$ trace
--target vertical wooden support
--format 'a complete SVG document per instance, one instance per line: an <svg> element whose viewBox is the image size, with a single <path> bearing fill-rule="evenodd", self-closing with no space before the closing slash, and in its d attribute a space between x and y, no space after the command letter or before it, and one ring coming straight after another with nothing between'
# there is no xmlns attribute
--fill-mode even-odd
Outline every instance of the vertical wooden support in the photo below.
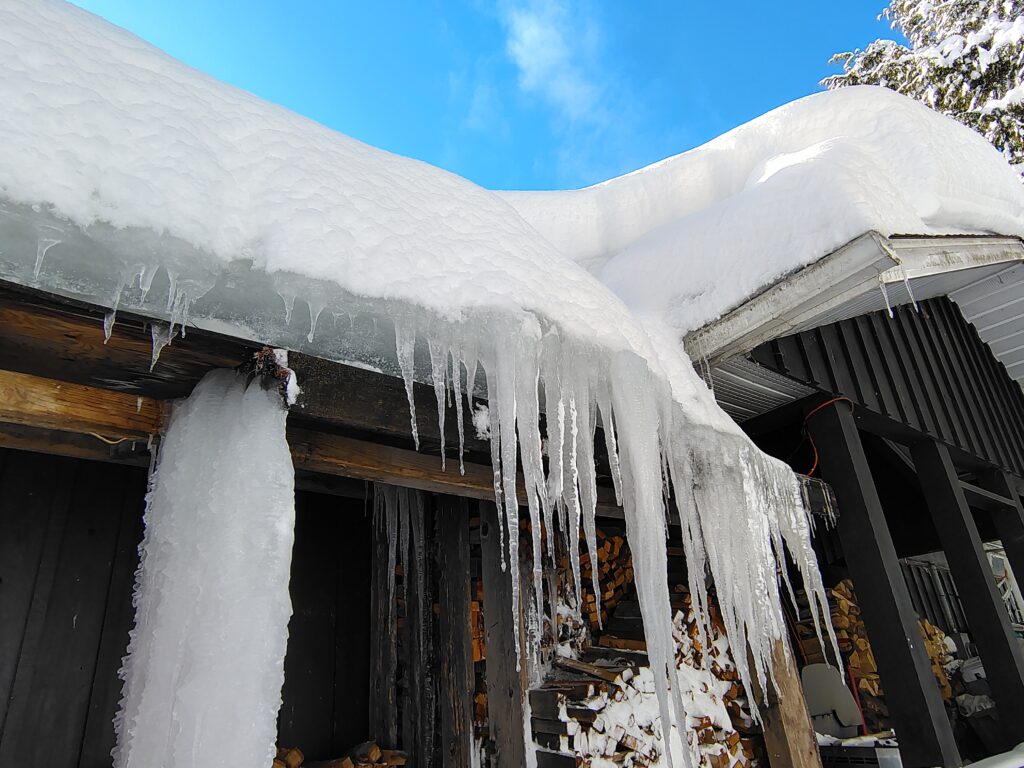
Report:
<svg viewBox="0 0 1024 768"><path fill-rule="evenodd" d="M371 625L373 633L370 657L371 672L369 710L369 738L389 747L397 745L396 668L396 619L395 602L388 584L393 575L389 573L389 534L383 510L379 510L373 524L373 553L371 593Z"/></svg>
<svg viewBox="0 0 1024 768"><path fill-rule="evenodd" d="M821 759L812 723L807 708L799 675L791 652L787 658L785 641L778 641L771 656L776 687L769 686L767 693L754 682L754 692L762 722L765 744L770 764L788 766L792 768L821 768Z"/></svg>
<svg viewBox="0 0 1024 768"><path fill-rule="evenodd" d="M1005 745L1010 748L1024 740L1024 662L1010 626L1008 613L996 588L994 577L948 449L936 441L923 441L912 446L912 456L923 492L961 598L972 636L979 650L996 704Z"/></svg>
<svg viewBox="0 0 1024 768"><path fill-rule="evenodd" d="M440 754L443 768L470 768L473 742L472 704L474 688L472 641L470 628L471 568L467 504L464 499L442 496L438 500L436 523L438 543L439 599L440 604L438 648L440 653L441 682L439 695L441 735Z"/></svg>
<svg viewBox="0 0 1024 768"><path fill-rule="evenodd" d="M870 641L874 649L890 712L896 728L903 764L909 768L920 766L959 766L961 762L917 622L916 616L851 410L844 403L833 403L808 418L807 426L819 454L823 477L834 489L839 510L838 531L858 596Z"/></svg>
<svg viewBox="0 0 1024 768"><path fill-rule="evenodd" d="M402 634L405 667L402 679L401 697L402 729L401 747L408 753L410 765L420 768L430 768L433 762L434 732L434 687L432 635L432 600L430 596L430 573L426 530L425 509L410 500L417 491L409 491L409 552L399 555L403 565L405 593L405 618Z"/></svg>
<svg viewBox="0 0 1024 768"><path fill-rule="evenodd" d="M496 751L497 768L520 768L526 765L526 737L524 720L525 678L526 655L520 640L514 633L512 610L512 585L510 569L502 569L502 551L500 527L496 506L491 502L484 502L480 504L481 520L481 563L484 593L485 636L487 649L486 668L490 735ZM522 653L522 670L517 670L517 642ZM518 531L512 531L510 535L518 535Z"/></svg>
<svg viewBox="0 0 1024 768"><path fill-rule="evenodd" d="M1024 507L1017 492L1016 482L1006 472L996 472L981 479L981 484L988 490L1010 499L1013 505L990 512L1005 551L1012 571L1019 584L1024 584Z"/></svg>

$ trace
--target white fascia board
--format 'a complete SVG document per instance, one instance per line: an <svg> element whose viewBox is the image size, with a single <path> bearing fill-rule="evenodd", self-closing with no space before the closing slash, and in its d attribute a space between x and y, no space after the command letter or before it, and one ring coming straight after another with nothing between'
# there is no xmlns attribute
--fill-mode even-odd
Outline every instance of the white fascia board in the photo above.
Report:
<svg viewBox="0 0 1024 768"><path fill-rule="evenodd" d="M887 240L876 232L870 230L832 253L784 278L718 319L687 335L683 340L684 347L693 359L706 359L710 365L747 353L762 343L786 335L811 320L863 294L866 290L878 287L880 276L900 263L889 248Z"/></svg>
<svg viewBox="0 0 1024 768"><path fill-rule="evenodd" d="M971 268L1020 261L1024 258L1024 243L1019 237L984 236L903 237L887 239L887 245L899 262L898 266L885 271L881 276L882 282L891 283Z"/></svg>

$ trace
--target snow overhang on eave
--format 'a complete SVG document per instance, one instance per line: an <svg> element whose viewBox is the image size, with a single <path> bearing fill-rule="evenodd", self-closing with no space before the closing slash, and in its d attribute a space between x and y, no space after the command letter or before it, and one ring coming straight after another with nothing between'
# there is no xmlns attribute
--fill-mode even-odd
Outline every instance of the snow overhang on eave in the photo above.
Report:
<svg viewBox="0 0 1024 768"><path fill-rule="evenodd" d="M733 368L754 348L770 340L894 306L945 295L957 303L967 320L972 323L1011 376L1024 386L1024 242L1020 238L988 235L938 236L884 236L871 230L814 263L787 276L721 317L682 339L688 354L709 370L713 381L729 370L732 384L721 403L731 413L751 402L761 404L758 394L763 390L768 372L753 364L743 366L745 383L735 380ZM758 414L745 407L747 418ZM754 408L761 413L771 409Z"/></svg>

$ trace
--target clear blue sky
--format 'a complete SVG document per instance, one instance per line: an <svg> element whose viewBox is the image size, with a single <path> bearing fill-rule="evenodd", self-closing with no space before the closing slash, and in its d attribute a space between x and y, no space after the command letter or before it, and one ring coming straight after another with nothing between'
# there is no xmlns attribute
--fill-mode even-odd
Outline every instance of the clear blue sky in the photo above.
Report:
<svg viewBox="0 0 1024 768"><path fill-rule="evenodd" d="M750 2L587 2L579 0L420 0L405 2L361 0L77 0L78 4L135 33L192 66L373 145L439 165L491 188L539 189L577 187L601 181L697 145L782 103L819 90L818 81L835 69L827 63L832 52L862 47L875 38L896 34L876 18L885 0Z"/></svg>

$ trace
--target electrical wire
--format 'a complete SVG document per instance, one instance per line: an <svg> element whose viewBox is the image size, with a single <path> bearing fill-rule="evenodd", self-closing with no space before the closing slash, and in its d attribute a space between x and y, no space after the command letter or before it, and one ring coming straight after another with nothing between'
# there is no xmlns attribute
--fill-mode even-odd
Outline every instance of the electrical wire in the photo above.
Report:
<svg viewBox="0 0 1024 768"><path fill-rule="evenodd" d="M819 465L819 454L813 438L807 430L807 421L814 415L826 407L837 402L846 402L853 406L853 401L849 398L845 396L837 396L822 403L814 408L806 414L803 420L802 432L809 441L813 450L814 458L812 466L806 474L809 478L813 476Z"/></svg>

